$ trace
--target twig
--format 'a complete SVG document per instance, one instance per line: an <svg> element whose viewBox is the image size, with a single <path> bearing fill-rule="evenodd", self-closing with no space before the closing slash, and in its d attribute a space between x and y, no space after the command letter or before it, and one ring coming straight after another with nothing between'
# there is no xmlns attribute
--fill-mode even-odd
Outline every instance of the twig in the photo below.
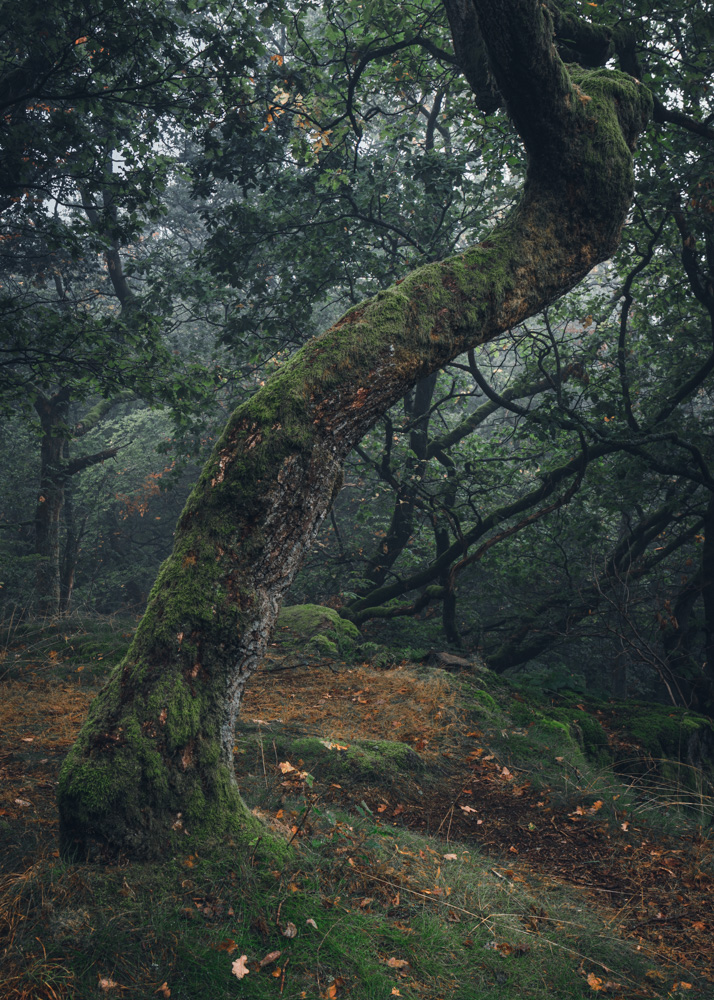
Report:
<svg viewBox="0 0 714 1000"><path fill-rule="evenodd" d="M296 827L287 843L287 846L291 846L290 845L306 821L309 814L313 806L314 802L309 802L304 814L300 822Z"/></svg>
<svg viewBox="0 0 714 1000"><path fill-rule="evenodd" d="M264 780L266 789L268 788L267 774L265 764L263 743L262 736L262 730L259 724L259 742L261 754L262 764L264 776Z"/></svg>

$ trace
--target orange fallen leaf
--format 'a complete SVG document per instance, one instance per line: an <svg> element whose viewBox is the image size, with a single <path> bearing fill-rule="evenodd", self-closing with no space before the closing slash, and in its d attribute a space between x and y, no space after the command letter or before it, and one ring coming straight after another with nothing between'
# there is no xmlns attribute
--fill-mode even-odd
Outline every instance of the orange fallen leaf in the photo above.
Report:
<svg viewBox="0 0 714 1000"><path fill-rule="evenodd" d="M286 762L282 762L278 764L279 769L283 774L287 774L295 771L297 769L287 761Z"/></svg>
<svg viewBox="0 0 714 1000"><path fill-rule="evenodd" d="M275 961L280 957L281 953L280 951L274 951L269 953L259 962L260 968L262 968L269 964Z"/></svg>
<svg viewBox="0 0 714 1000"><path fill-rule="evenodd" d="M217 950L221 951L225 951L229 954L236 950L237 946L236 942L232 939L227 939L218 944Z"/></svg>
<svg viewBox="0 0 714 1000"><path fill-rule="evenodd" d="M407 960L403 960L392 957L388 959L386 963L388 967L399 969L403 968L409 965L409 963Z"/></svg>
<svg viewBox="0 0 714 1000"><path fill-rule="evenodd" d="M591 989L595 991L599 991L603 989L603 980L592 973L589 973L587 977L587 982Z"/></svg>
<svg viewBox="0 0 714 1000"><path fill-rule="evenodd" d="M162 993L160 994L168 999L171 995L171 991L166 981L154 992L157 993Z"/></svg>

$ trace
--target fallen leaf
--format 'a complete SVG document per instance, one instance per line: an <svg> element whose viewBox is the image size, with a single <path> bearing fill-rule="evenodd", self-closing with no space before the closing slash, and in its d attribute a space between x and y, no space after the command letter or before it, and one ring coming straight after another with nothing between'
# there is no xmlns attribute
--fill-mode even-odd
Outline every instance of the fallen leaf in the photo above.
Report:
<svg viewBox="0 0 714 1000"><path fill-rule="evenodd" d="M259 962L260 968L262 968L271 963L275 961L280 957L281 953L280 951L274 951L269 953Z"/></svg>
<svg viewBox="0 0 714 1000"><path fill-rule="evenodd" d="M460 809L464 812L468 814L471 813L476 813L477 809L467 805L460 805Z"/></svg>
<svg viewBox="0 0 714 1000"><path fill-rule="evenodd" d="M296 937L297 933L297 928L293 922L288 922L287 926L282 931L282 935L290 939Z"/></svg>
<svg viewBox="0 0 714 1000"><path fill-rule="evenodd" d="M401 994L399 990L395 987L393 987L391 991L391 995L394 996L401 996Z"/></svg>
<svg viewBox="0 0 714 1000"><path fill-rule="evenodd" d="M236 950L237 946L236 942L232 939L227 939L218 944L217 950L221 951L225 951L229 954Z"/></svg>
<svg viewBox="0 0 714 1000"><path fill-rule="evenodd" d="M445 860L458 860L458 856L454 853L444 854L443 856Z"/></svg>
<svg viewBox="0 0 714 1000"><path fill-rule="evenodd" d="M295 771L297 769L287 761L286 762L282 762L278 764L279 769L283 774L287 774Z"/></svg>
<svg viewBox="0 0 714 1000"><path fill-rule="evenodd" d="M599 991L603 989L603 983L602 979L594 975L594 973L589 973L587 977L587 982L591 989L595 991Z"/></svg>
<svg viewBox="0 0 714 1000"><path fill-rule="evenodd" d="M628 832L629 825L629 821L626 821L621 824L621 828L624 832Z"/></svg>
<svg viewBox="0 0 714 1000"><path fill-rule="evenodd" d="M388 967L399 969L403 968L409 965L409 963L407 960L403 960L392 957L388 959L386 963Z"/></svg>
<svg viewBox="0 0 714 1000"><path fill-rule="evenodd" d="M326 991L325 995L328 1000L334 1000L337 994L337 987L334 983L328 987Z"/></svg>
<svg viewBox="0 0 714 1000"><path fill-rule="evenodd" d="M388 807L386 804L382 803L377 806L377 812L380 813L384 812Z"/></svg>
<svg viewBox="0 0 714 1000"><path fill-rule="evenodd" d="M105 991L119 986L119 984L110 978L100 978L98 982L99 988Z"/></svg>
<svg viewBox="0 0 714 1000"><path fill-rule="evenodd" d="M702 921L696 921L691 924L693 929L702 931L706 929L706 924Z"/></svg>
<svg viewBox="0 0 714 1000"><path fill-rule="evenodd" d="M31 807L31 802L27 800L20 798L16 798L14 801L15 804L24 807Z"/></svg>
<svg viewBox="0 0 714 1000"><path fill-rule="evenodd" d="M233 962L231 970L233 975L240 980L250 971L246 965L247 959L247 955L242 955L241 957Z"/></svg>
<svg viewBox="0 0 714 1000"><path fill-rule="evenodd" d="M374 897L366 897L361 900L360 904L360 908L367 908L370 904L374 902Z"/></svg>
<svg viewBox="0 0 714 1000"><path fill-rule="evenodd" d="M154 993L161 993L164 997L169 998L171 995L171 991L166 982L164 982Z"/></svg>
<svg viewBox="0 0 714 1000"><path fill-rule="evenodd" d="M313 927L313 928L317 930L317 925L314 919L312 918L307 918L306 920L306 924Z"/></svg>
<svg viewBox="0 0 714 1000"><path fill-rule="evenodd" d="M34 741L34 737L25 737L21 738L23 742L32 742Z"/></svg>

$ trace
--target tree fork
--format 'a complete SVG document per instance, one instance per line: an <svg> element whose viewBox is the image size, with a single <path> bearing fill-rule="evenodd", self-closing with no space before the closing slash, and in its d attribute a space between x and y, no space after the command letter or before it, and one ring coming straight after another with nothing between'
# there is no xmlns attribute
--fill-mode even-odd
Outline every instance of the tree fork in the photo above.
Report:
<svg viewBox="0 0 714 1000"><path fill-rule="evenodd" d="M149 858L171 850L186 829L192 834L253 833L257 824L241 801L233 770L234 726L244 686L262 657L282 600L340 485L344 458L375 421L415 383L458 355L516 325L573 287L616 247L633 192L631 151L652 107L649 95L636 81L618 72L566 70L553 47L551 19L538 0L473 0L497 82L529 152L529 165L521 202L483 242L452 258L422 267L396 285L355 308L286 363L253 398L233 413L178 522L173 552L162 567L131 648L91 706L89 716L61 771L58 794L63 852L89 851L95 844Z"/></svg>

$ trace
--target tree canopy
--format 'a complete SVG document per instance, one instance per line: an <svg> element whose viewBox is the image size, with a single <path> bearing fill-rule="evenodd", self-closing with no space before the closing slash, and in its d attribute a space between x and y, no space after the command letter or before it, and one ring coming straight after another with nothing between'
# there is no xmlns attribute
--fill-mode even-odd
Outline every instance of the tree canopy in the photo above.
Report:
<svg viewBox="0 0 714 1000"><path fill-rule="evenodd" d="M714 621L711 389L714 298L711 180L712 90L707 68L712 29L708 5L535 3L531 0L382 3L184 4L129 5L54 3L43 17L32 4L0 32L7 109L2 131L2 380L6 412L40 430L40 492L34 524L37 593L46 612L64 607L70 552L81 565L72 500L94 467L125 450L118 424L151 434L146 404L171 408L173 461L206 456L129 654L100 698L62 773L60 800L66 850L98 842L148 855L165 850L180 820L194 829L252 828L232 781L232 734L243 688L262 655L284 595L329 601L358 626L385 630L440 609L443 642L478 650L495 670L536 664L546 651L573 677L571 648L600 668L593 646L605 640L613 661L612 688L647 682L677 704L711 706ZM219 438L218 424L240 402Z"/></svg>

